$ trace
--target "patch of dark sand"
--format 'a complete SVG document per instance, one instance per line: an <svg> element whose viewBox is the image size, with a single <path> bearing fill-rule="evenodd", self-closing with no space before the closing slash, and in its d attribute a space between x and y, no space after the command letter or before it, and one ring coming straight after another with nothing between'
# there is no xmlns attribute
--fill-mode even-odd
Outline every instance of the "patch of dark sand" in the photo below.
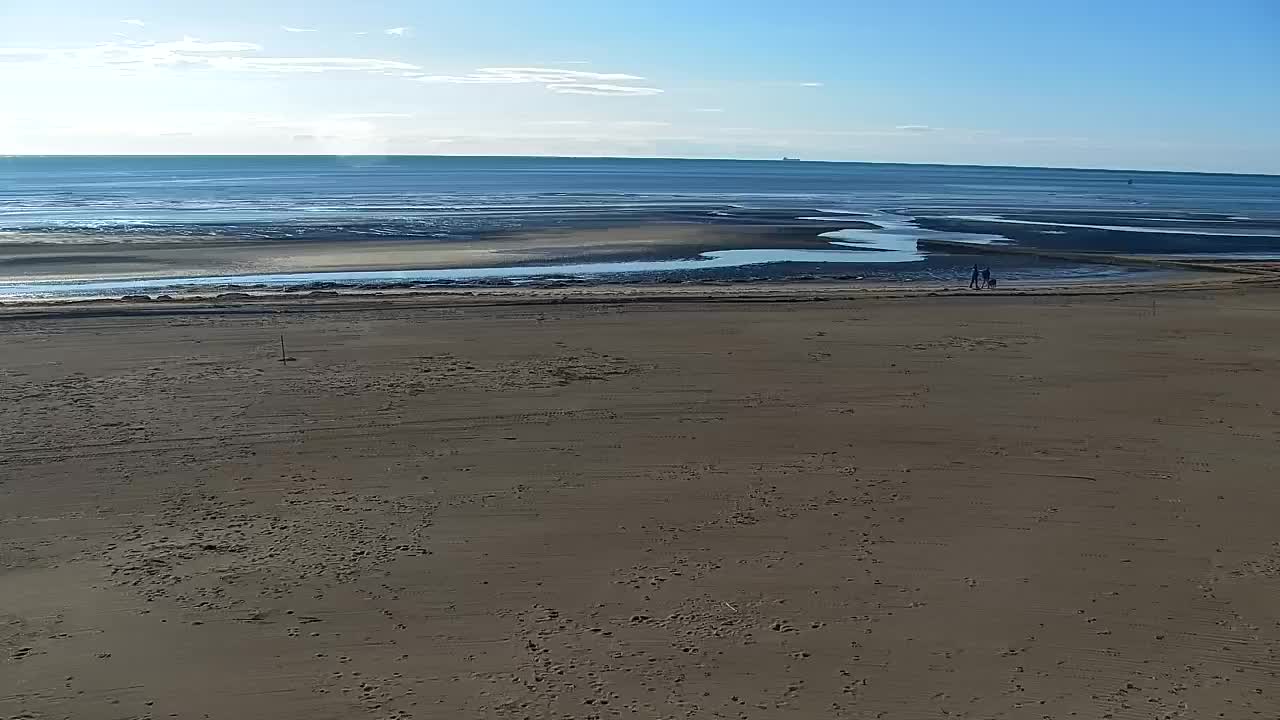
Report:
<svg viewBox="0 0 1280 720"><path fill-rule="evenodd" d="M11 257L0 257L0 266L12 267L28 269L46 267L59 267L81 263L114 264L146 263L147 259L134 255L90 254L76 254L45 255L22 255Z"/></svg>

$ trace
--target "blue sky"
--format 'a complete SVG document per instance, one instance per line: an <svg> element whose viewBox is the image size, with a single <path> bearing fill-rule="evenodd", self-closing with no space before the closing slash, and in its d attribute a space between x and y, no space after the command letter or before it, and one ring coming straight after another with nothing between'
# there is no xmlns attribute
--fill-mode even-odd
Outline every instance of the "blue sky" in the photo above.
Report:
<svg viewBox="0 0 1280 720"><path fill-rule="evenodd" d="M736 157L1108 167L1280 173L1280 2L1027 2L904 2L704 0L625 2L475 0L471 2L365 1L0 0L0 153L404 153Z"/></svg>

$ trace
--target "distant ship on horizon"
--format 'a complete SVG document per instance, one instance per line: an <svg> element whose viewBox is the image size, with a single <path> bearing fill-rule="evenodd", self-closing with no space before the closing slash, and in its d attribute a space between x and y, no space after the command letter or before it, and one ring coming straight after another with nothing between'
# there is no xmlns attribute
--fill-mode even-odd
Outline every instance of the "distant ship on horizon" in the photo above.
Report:
<svg viewBox="0 0 1280 720"><path fill-rule="evenodd" d="M790 162L799 162L802 161L798 158L788 157L784 156L781 161Z"/></svg>

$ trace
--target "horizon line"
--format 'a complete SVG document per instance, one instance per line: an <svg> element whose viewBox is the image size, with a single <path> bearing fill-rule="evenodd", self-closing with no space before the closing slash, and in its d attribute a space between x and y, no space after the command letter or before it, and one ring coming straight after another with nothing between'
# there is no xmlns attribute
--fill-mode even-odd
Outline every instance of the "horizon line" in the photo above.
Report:
<svg viewBox="0 0 1280 720"><path fill-rule="evenodd" d="M1110 167L1057 166L927 162L840 160L777 158L683 157L661 156L614 156L445 154L419 153L389 153L362 155L352 154L300 153L46 153L0 153L0 160L20 158L292 158L342 158L365 159L392 158L511 159L576 160L614 160L704 162L746 162L831 164L838 165L891 165L895 166L1075 171L1088 172L1200 175L1215 175L1245 177L1280 178L1280 172L1210 171L1202 170L1149 169Z"/></svg>

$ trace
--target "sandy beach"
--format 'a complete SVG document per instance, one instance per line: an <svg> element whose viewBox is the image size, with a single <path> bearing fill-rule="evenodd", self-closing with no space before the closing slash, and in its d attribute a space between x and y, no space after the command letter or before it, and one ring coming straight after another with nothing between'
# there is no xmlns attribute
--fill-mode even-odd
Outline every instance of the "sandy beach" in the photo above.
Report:
<svg viewBox="0 0 1280 720"><path fill-rule="evenodd" d="M1 312L0 424L0 718L886 718L1274 718L1280 716L1280 340L1280 289L1274 281L1214 282L1199 289L1159 292L1099 287L993 295L844 296L771 288L754 297L625 296L479 295L282 302L22 308Z"/></svg>

